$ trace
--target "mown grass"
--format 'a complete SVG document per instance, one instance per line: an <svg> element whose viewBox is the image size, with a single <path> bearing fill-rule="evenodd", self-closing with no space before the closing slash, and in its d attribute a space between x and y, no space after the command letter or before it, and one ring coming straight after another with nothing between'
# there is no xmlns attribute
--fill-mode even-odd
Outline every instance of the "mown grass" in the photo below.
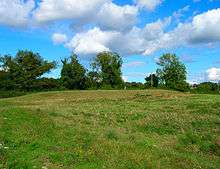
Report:
<svg viewBox="0 0 220 169"><path fill-rule="evenodd" d="M171 91L155 90L141 91L79 91L53 92L33 94L20 97L5 99L0 99L0 168L49 168L54 169L59 168L70 169L68 168L85 169L121 169L126 168L148 169L153 168L173 169L185 168L201 169L211 168L216 169L220 168L220 96L216 95L199 95L185 94Z"/></svg>

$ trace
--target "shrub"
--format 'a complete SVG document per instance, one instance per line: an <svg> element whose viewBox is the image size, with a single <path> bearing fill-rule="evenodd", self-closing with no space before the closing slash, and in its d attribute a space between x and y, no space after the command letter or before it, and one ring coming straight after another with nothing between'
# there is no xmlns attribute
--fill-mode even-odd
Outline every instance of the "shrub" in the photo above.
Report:
<svg viewBox="0 0 220 169"><path fill-rule="evenodd" d="M200 83L196 88L192 90L192 92L199 93L213 93L211 94L219 93L218 89L218 85L217 83L207 82L203 82L205 83Z"/></svg>

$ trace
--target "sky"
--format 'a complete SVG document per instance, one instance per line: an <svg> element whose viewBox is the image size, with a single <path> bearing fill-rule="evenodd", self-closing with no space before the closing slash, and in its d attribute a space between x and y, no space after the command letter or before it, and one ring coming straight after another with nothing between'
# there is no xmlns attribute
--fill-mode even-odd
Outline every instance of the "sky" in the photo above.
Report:
<svg viewBox="0 0 220 169"><path fill-rule="evenodd" d="M119 53L123 59L123 68L122 66L123 78L126 81L138 81L143 82L146 76L156 71L157 67L156 63L159 57L165 53L175 53L186 66L188 74L187 80L191 83L196 83L204 81L209 81L218 82L220 79L220 0L133 0L29 0L0 0L0 55L10 54L14 56L18 50L31 50L39 53L44 58L48 60L55 60L58 64L57 68L45 76L58 78L60 75L61 59L69 57L73 52L77 54L81 63L88 69L90 68L90 63L97 53L104 51L113 51Z"/></svg>

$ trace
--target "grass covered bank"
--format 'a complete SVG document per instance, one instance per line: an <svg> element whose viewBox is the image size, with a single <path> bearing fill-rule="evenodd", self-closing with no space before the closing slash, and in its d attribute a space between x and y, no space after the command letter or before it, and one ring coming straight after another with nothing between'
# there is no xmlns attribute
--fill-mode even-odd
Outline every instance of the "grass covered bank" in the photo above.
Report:
<svg viewBox="0 0 220 169"><path fill-rule="evenodd" d="M5 99L0 99L0 168L40 168L45 167L53 169L60 168L68 168L87 169L106 168L111 169L120 168L161 168L165 169L176 168L220 168L220 97L217 95L196 95L160 90L152 90L142 91L138 90L136 91L77 91L51 92L32 94L20 97Z"/></svg>

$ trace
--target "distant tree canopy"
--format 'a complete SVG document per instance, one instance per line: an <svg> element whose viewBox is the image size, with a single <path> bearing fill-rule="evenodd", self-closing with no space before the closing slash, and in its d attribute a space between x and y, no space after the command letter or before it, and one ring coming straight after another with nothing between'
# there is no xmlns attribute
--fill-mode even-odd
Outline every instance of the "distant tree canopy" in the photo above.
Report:
<svg viewBox="0 0 220 169"><path fill-rule="evenodd" d="M62 63L61 77L57 79L51 78L46 78L41 75L43 75L56 67L56 63L45 60L37 53L25 50L17 51L16 57L9 55L0 56L0 91L19 90L15 92L38 91L64 89L123 89L145 89L150 87L172 89L180 91L190 91L189 85L186 81L186 76L187 74L185 65L183 64L175 54L165 54L159 58L157 65L159 66L155 74L151 74L145 78L145 84L136 82L124 82L122 78L122 60L121 56L113 52L102 52L97 54L97 55L91 63L91 68L89 72L79 61L77 55L73 54L68 58L61 61ZM220 88L217 83L207 82L194 86L196 87L191 88L191 92L204 93L219 93Z"/></svg>
<svg viewBox="0 0 220 169"><path fill-rule="evenodd" d="M209 82L204 82L197 85L197 86L193 91L193 92L202 93L219 93L219 90L220 88L217 83Z"/></svg>
<svg viewBox="0 0 220 169"><path fill-rule="evenodd" d="M102 84L103 85L111 86L113 88L121 86L123 86L122 74L121 70L122 64L122 58L117 53L109 52L102 52L98 54L92 64L93 70L93 71L98 73Z"/></svg>
<svg viewBox="0 0 220 169"><path fill-rule="evenodd" d="M48 72L52 69L55 68L55 62L49 62L43 59L42 58L38 53L34 53L31 51L18 51L18 52L14 58L12 56L8 55L7 55L0 57L0 60L3 74L5 74L6 78L4 82L5 82L7 86L4 86L9 89L30 90L33 86L33 85L37 78L41 77L43 74Z"/></svg>
<svg viewBox="0 0 220 169"><path fill-rule="evenodd" d="M61 72L61 81L64 87L65 87L68 89L85 89L86 87L86 69L80 64L78 60L77 55L73 54L69 59L66 59L62 60L63 66Z"/></svg>
<svg viewBox="0 0 220 169"><path fill-rule="evenodd" d="M185 65L183 64L175 54L164 54L164 55L160 57L158 62L157 63L157 64L160 68L157 69L157 75L160 79L160 83L164 84L167 88L179 90L186 90L189 88L187 83L186 82L186 77L187 73Z"/></svg>
<svg viewBox="0 0 220 169"><path fill-rule="evenodd" d="M126 89L131 90L136 90L145 89L146 87L143 83L139 82L127 82L125 83Z"/></svg>
<svg viewBox="0 0 220 169"><path fill-rule="evenodd" d="M159 81L159 79L156 74L151 74L145 78L146 83L145 83L147 87L156 87L154 88L158 87Z"/></svg>

